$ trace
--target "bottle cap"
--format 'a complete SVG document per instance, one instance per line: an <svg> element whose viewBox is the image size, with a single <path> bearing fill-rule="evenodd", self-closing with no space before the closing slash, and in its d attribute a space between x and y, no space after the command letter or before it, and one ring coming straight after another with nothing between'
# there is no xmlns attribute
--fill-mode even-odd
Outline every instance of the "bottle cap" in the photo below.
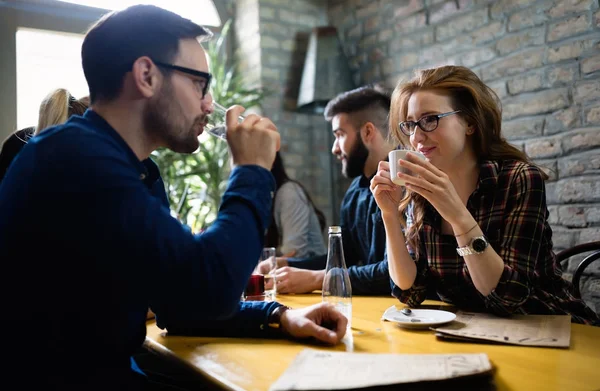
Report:
<svg viewBox="0 0 600 391"><path fill-rule="evenodd" d="M331 234L336 234L341 233L341 227L339 226L330 226L328 230L328 233Z"/></svg>

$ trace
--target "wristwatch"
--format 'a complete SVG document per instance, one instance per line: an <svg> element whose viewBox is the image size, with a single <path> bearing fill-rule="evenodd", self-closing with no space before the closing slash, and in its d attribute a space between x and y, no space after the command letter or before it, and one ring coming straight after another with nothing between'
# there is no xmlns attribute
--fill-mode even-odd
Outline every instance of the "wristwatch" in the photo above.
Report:
<svg viewBox="0 0 600 391"><path fill-rule="evenodd" d="M284 331L281 325L281 318L284 312L285 312L291 308L284 305L280 305L273 310L268 316L266 326L270 331L274 332L283 333ZM261 325L261 329L265 329L265 325Z"/></svg>
<svg viewBox="0 0 600 391"><path fill-rule="evenodd" d="M475 254L479 254L485 251L485 249L489 246L489 242L485 236L478 236L471 239L470 243L466 246L457 248L456 250L459 256L463 256Z"/></svg>

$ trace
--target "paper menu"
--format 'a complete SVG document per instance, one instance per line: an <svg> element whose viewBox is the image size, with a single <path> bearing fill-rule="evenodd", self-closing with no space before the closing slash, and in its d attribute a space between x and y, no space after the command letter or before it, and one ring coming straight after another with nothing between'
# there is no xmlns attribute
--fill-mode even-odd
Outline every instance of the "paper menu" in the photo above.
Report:
<svg viewBox="0 0 600 391"><path fill-rule="evenodd" d="M268 391L307 390L337 390L363 388L367 387L450 379L488 373L493 369L486 354L386 354L331 352L308 349L304 349L296 357L287 369L271 387Z"/></svg>
<svg viewBox="0 0 600 391"><path fill-rule="evenodd" d="M492 341L502 343L529 346L561 347L566 348L570 347L571 316L567 315L514 315L508 318L499 317L494 315L482 313L474 313L459 311L453 323L435 328L440 337L451 336L461 339L471 339Z"/></svg>

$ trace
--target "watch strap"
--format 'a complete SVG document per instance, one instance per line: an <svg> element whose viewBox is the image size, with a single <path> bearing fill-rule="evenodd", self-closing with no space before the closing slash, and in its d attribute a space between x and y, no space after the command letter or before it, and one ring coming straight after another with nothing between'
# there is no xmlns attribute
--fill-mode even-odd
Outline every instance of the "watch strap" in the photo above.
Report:
<svg viewBox="0 0 600 391"><path fill-rule="evenodd" d="M459 247L456 250L458 255L463 257L468 255L479 254L485 251L489 244L488 239L484 236L478 236L473 238L472 238L467 246ZM476 251L473 247L473 243L477 240L482 240L485 242L485 246L483 250L479 251Z"/></svg>
<svg viewBox="0 0 600 391"><path fill-rule="evenodd" d="M261 329L266 329L272 332L283 333L284 331L281 324L281 317L286 311L290 309L290 307L284 305L280 305L273 310L268 316L266 324L261 325Z"/></svg>

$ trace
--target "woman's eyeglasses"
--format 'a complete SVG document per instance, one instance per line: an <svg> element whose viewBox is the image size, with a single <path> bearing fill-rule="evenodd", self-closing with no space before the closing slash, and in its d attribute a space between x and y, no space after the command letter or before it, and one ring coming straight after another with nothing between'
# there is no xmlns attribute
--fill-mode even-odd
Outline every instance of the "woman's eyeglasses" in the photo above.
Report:
<svg viewBox="0 0 600 391"><path fill-rule="evenodd" d="M460 109L455 111L433 115L428 115L421 118L417 121L408 121L400 122L399 126L402 132L407 136L412 136L415 131L417 126L425 132L432 132L438 127L440 118L452 115L460 112Z"/></svg>

